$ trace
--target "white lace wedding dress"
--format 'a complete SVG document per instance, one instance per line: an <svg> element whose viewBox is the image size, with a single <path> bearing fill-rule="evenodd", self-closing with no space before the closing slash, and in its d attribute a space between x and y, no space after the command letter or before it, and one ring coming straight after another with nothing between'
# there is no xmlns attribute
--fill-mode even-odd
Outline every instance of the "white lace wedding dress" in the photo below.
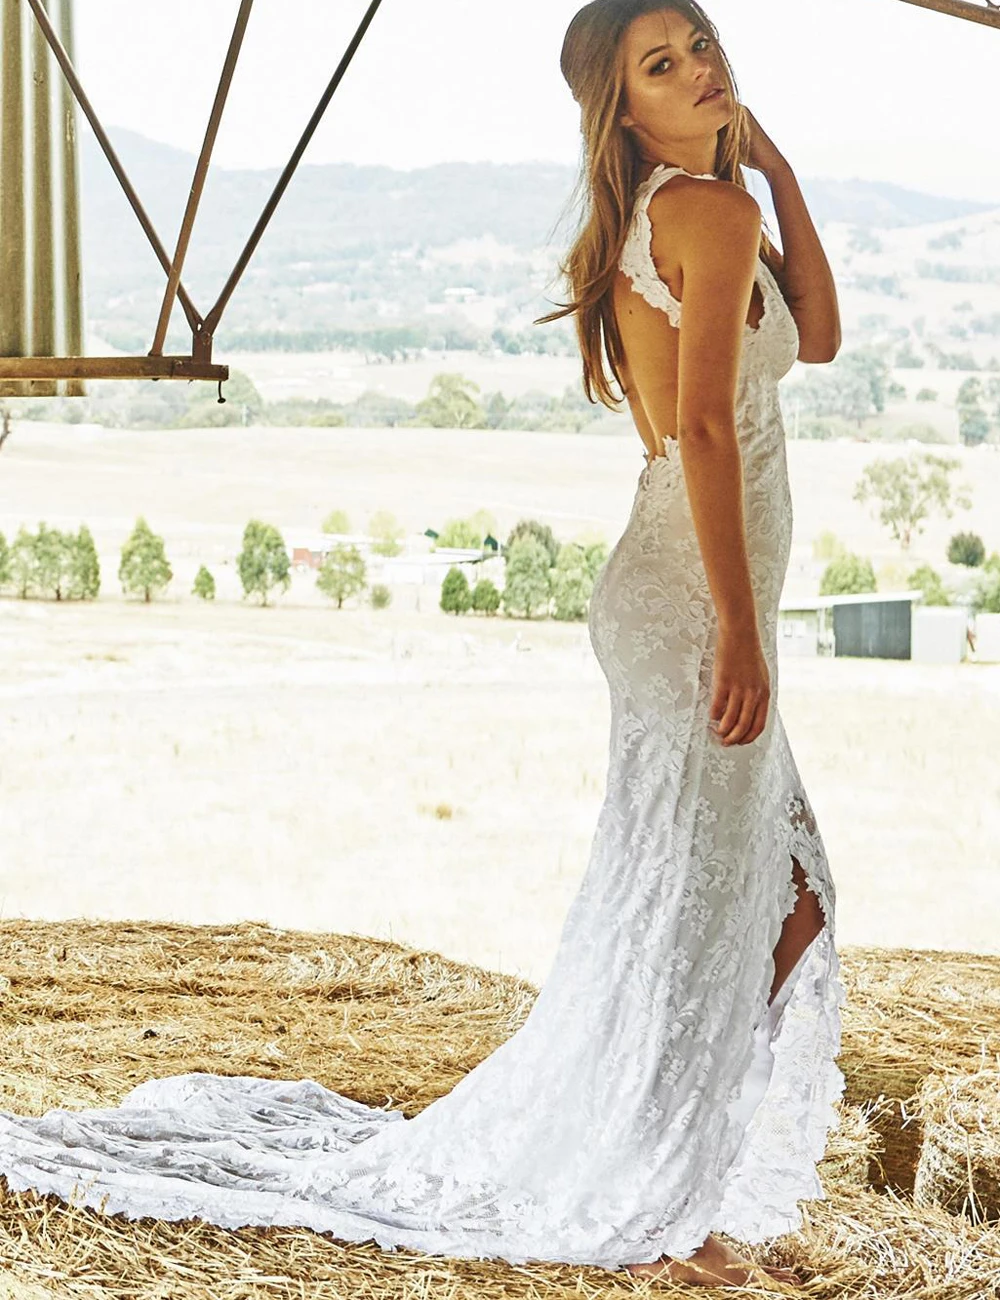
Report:
<svg viewBox="0 0 1000 1300"><path fill-rule="evenodd" d="M249 1224L302 1225L341 1238L444 1255L616 1266L691 1253L713 1229L756 1244L800 1226L799 1200L823 1196L816 1171L845 1081L839 1067L841 986L833 932L835 895L825 851L777 709L777 609L789 555L792 515L776 383L797 356L797 329L764 261L757 268L766 310L757 329L745 328L737 411L744 468L748 549L773 698L766 730L753 744L723 748L708 725L716 624L675 442L642 470L628 523L597 580L590 605L590 638L611 690L612 722L606 792L582 885L567 914L554 964L521 1030L415 1118L360 1104L311 1080L278 1081L195 1073L147 1081L113 1108L22 1117L0 1112L0 1172L15 1190L31 1188L130 1217L201 1218L229 1228ZM795 900L792 854L821 901L827 922L769 1008L774 946ZM682 169L661 167L641 186L622 266L640 292L678 324L681 310L652 267L647 202L656 188Z"/></svg>

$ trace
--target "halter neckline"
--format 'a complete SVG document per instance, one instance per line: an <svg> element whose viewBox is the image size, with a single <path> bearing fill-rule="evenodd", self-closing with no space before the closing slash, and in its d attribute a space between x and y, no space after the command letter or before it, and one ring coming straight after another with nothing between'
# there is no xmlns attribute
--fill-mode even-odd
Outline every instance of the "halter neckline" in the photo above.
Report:
<svg viewBox="0 0 1000 1300"><path fill-rule="evenodd" d="M719 179L715 173L708 173L696 174L688 172L685 168L675 165L665 163L661 163L656 166L647 179L647 182L664 170L675 170L699 179Z"/></svg>

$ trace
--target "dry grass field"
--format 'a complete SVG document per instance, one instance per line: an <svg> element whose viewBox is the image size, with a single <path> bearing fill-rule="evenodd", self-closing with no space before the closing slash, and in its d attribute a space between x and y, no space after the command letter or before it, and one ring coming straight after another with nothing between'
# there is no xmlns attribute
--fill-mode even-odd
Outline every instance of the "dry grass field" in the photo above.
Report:
<svg viewBox="0 0 1000 1300"><path fill-rule="evenodd" d="M0 453L0 528L9 539L20 525L91 526L102 558L102 597L88 606L0 598L0 782L0 916L57 920L80 916L222 923L253 919L281 926L391 938L540 982L549 966L565 911L583 871L604 787L608 720L605 686L582 625L450 618L433 607L333 610L302 574L272 609L242 602L233 564L247 519L260 516L285 530L316 529L327 510L343 506L360 530L373 509L392 509L412 533L485 506L503 534L523 514L543 518L565 539L588 531L614 542L625 522L643 461L637 439L424 430L236 430L147 433L23 424ZM779 705L825 837L838 887L838 940L846 943L998 953L1000 778L995 757L1000 718L1000 666L783 659ZM862 465L881 450L872 444L792 442L787 446L797 521L789 592L815 591L812 539L827 527L879 565L899 561L899 551L849 494ZM975 528L996 549L1000 454L957 448L975 508L929 527L913 551L942 569L943 544L956 528ZM150 606L123 599L116 580L118 551L140 512L164 538L176 577L166 597ZM189 595L195 570L204 561L216 575L220 598L208 607Z"/></svg>

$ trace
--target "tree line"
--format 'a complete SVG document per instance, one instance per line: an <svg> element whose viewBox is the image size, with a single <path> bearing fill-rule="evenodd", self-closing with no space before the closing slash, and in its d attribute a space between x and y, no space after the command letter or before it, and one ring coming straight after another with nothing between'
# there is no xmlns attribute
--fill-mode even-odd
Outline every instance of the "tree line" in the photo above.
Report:
<svg viewBox="0 0 1000 1300"><path fill-rule="evenodd" d="M440 608L453 613L476 611L492 616L502 607L507 616L530 618L543 615L568 620L586 618L594 578L609 554L605 542L558 543L550 527L535 520L521 520L511 531L501 551L505 559L505 582L502 592L490 579L481 579L471 588L463 569L452 565L442 585ZM101 587L100 563L93 535L85 523L75 532L56 529L42 521L34 532L22 525L10 544L0 531L0 587L23 599L42 597L60 601L97 600ZM276 592L285 593L291 585L291 559L279 528L262 520L251 520L245 527L235 565L245 599L253 597L266 607ZM166 591L174 577L163 537L153 531L145 517L139 516L121 551L117 577L123 593L149 603ZM362 550L352 541L336 541L326 550L316 576L316 588L340 609L351 598L364 597L377 610L391 604L392 591L385 583L368 584L368 564ZM451 520L436 538L436 546L479 548L485 558L489 553L476 515L467 520ZM389 512L375 512L372 551L387 556L400 553L402 530ZM191 593L206 602L216 598L216 581L210 570L202 564L195 577ZM333 511L324 524L326 532L347 531L344 512Z"/></svg>
<svg viewBox="0 0 1000 1300"><path fill-rule="evenodd" d="M448 571L442 584L440 608L455 615L478 611L492 616L502 607L507 616L524 618L551 617L563 621L580 621L587 618L595 580L609 553L604 541L559 543L549 526L535 520L522 520L511 530L504 548L504 586L501 593L489 578L480 578L473 586L458 565Z"/></svg>
<svg viewBox="0 0 1000 1300"><path fill-rule="evenodd" d="M574 432L605 432L625 419L589 401L578 384L569 384L559 396L536 389L508 399L501 391L483 392L478 384L459 372L435 374L424 397L416 402L371 389L350 402L294 397L267 402L247 374L234 369L224 389L224 404L204 387L175 384L94 384L89 398L9 399L4 409L20 418L137 429L209 428L253 425L268 427L422 427ZM840 354L829 366L810 368L801 380L781 386L781 400L787 426L793 423L799 437L821 439L839 436L886 412L891 403L907 399L907 389L894 378L891 353L886 345L860 347ZM1000 376L970 374L959 388L955 404L959 441L970 447L1000 440ZM894 436L925 442L944 442L947 437L931 424L919 423L898 428ZM895 353L895 366L915 370L926 364L907 337ZM932 362L942 368L976 369L974 358L935 350ZM917 402L938 402L939 392L924 385L915 394Z"/></svg>
<svg viewBox="0 0 1000 1300"><path fill-rule="evenodd" d="M907 399L907 389L894 378L887 347L860 347L840 354L835 361L823 367L810 368L802 380L782 386L781 398L786 424L797 417L799 437L821 439L839 436L845 424L860 428L867 419L884 414L893 402ZM955 404L960 442L970 447L1000 438L1000 377L971 375L960 386ZM949 355L927 342L934 364L941 369L979 370L972 356L964 354ZM897 436L928 442L945 441L942 435L931 425L919 424L898 429ZM905 340L894 357L896 367L915 370L924 367L924 359L914 351L911 341ZM918 402L937 402L939 393L925 385L914 394Z"/></svg>
<svg viewBox="0 0 1000 1300"><path fill-rule="evenodd" d="M91 424L140 430L253 426L276 427L420 427L554 431L578 432L608 417L607 409L590 403L577 385L569 385L559 397L537 390L509 399L498 391L483 394L478 384L459 373L448 372L435 375L424 398L415 402L370 389L352 402L339 403L327 398L289 398L267 402L245 372L234 370L224 388L224 404L202 387L162 383L154 385L93 384L94 394L85 398L9 399L4 410L20 419Z"/></svg>

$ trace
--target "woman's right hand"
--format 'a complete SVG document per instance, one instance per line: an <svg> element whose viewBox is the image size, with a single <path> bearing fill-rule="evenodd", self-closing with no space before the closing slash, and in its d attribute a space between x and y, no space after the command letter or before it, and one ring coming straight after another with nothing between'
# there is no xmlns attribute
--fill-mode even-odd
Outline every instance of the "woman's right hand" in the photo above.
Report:
<svg viewBox="0 0 1000 1300"><path fill-rule="evenodd" d="M761 734L766 725L770 700L770 678L757 627L753 626L745 629L719 629L713 672L713 692L710 710L710 724L723 745L749 744Z"/></svg>

